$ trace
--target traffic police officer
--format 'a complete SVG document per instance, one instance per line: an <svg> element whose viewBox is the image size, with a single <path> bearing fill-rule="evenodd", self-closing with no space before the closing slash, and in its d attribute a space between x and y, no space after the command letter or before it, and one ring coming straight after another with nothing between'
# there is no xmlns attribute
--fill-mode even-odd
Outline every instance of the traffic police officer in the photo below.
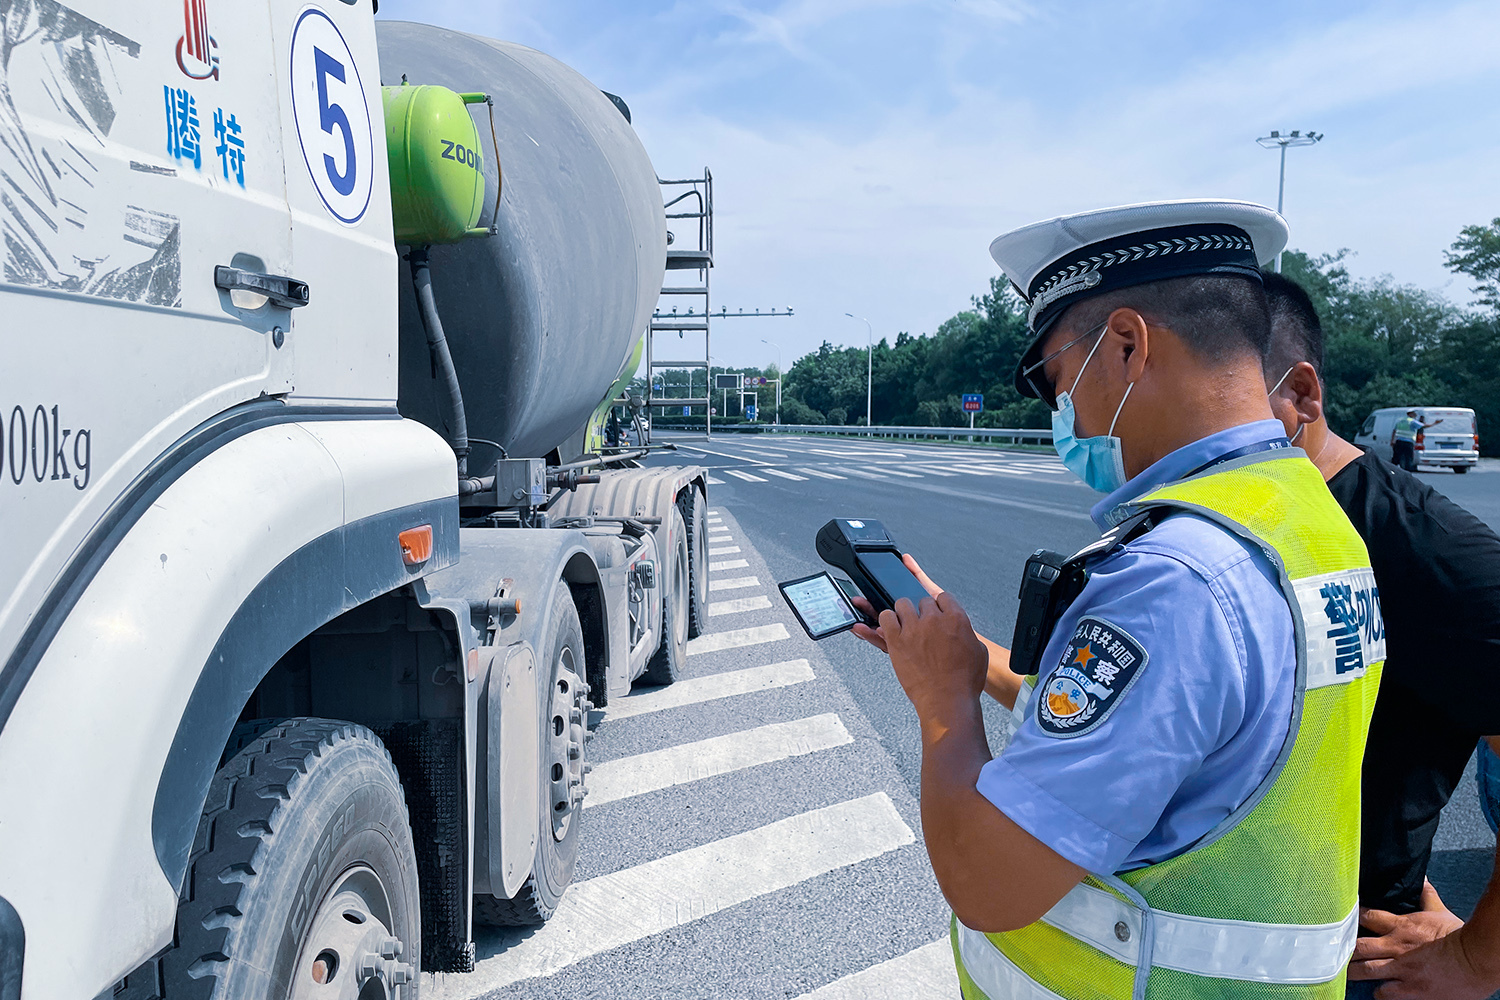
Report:
<svg viewBox="0 0 1500 1000"><path fill-rule="evenodd" d="M1048 639L1032 676L1010 671L1010 651L975 634L959 602L933 584L919 608L904 600L859 634L887 651L919 718L924 746L921 804L925 841L941 888L954 911L953 944L965 998L1339 997L1356 933L1359 765L1384 653L1367 551L1313 466L1272 418L1261 371L1271 327L1258 269L1286 244L1285 222L1269 209L1244 203L1196 201L1130 206L1053 219L999 237L990 252L1027 301L1034 340L1017 369L1016 389L1053 407L1054 444L1066 466L1106 497L1092 512L1106 536L1063 565ZM1013 707L1013 737L1000 757L991 759L978 699L985 689Z"/></svg>

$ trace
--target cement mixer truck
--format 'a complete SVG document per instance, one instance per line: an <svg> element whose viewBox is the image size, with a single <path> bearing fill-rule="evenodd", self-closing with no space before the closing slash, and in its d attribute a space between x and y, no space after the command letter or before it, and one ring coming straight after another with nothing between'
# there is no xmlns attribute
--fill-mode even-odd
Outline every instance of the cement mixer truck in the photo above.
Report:
<svg viewBox="0 0 1500 1000"><path fill-rule="evenodd" d="M101 0L20 0L0 18L0 210L5 232L0 304L6 362L0 369L0 953L0 999L415 997L421 972L472 969L474 924L541 924L568 888L577 856L591 714L641 680L670 684L703 613L706 477L698 468L643 469L639 452L606 448L599 425L631 373L661 285L667 240L658 180L621 102L541 52L424 25L374 21L372 0L193 0L122 5Z"/></svg>

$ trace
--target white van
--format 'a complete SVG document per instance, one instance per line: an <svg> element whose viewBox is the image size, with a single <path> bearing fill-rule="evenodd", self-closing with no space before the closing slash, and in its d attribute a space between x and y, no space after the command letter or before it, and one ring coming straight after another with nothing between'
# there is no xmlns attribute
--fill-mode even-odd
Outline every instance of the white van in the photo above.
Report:
<svg viewBox="0 0 1500 1000"><path fill-rule="evenodd" d="M1456 473L1463 473L1476 464L1479 456L1476 418L1473 409L1452 407L1389 407L1376 410L1369 415L1354 438L1354 445L1375 451L1376 455L1388 461L1392 460L1392 433L1397 420L1404 416L1409 409L1415 409L1418 421L1432 425L1417 434L1415 453L1417 465L1452 467Z"/></svg>

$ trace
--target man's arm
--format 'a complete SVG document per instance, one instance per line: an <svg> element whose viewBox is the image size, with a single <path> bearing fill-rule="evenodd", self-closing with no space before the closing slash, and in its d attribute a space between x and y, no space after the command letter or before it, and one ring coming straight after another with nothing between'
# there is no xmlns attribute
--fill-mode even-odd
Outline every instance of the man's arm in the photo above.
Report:
<svg viewBox="0 0 1500 1000"><path fill-rule="evenodd" d="M942 593L915 608L905 599L880 616L880 630L899 679L917 712L922 734L921 812L925 842L939 885L958 919L974 930L993 932L1018 929L1037 921L1084 877L1085 869L1064 858L1011 820L976 789L981 769L991 760L978 698L986 688L992 652L976 636L964 610L950 594Z"/></svg>
<svg viewBox="0 0 1500 1000"><path fill-rule="evenodd" d="M1361 924L1381 936L1359 938L1349 969L1349 980L1392 980L1376 993L1377 1000L1483 1000L1500 988L1500 843L1498 843L1491 878L1467 924L1450 912L1430 882L1424 886L1419 912L1400 916L1383 911L1361 909ZM1500 736L1485 737L1491 748L1500 754Z"/></svg>

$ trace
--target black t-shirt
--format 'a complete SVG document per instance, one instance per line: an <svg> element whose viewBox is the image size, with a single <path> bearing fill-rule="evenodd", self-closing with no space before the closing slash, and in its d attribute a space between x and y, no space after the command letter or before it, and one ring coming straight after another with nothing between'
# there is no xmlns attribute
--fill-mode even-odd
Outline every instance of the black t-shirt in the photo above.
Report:
<svg viewBox="0 0 1500 1000"><path fill-rule="evenodd" d="M1500 537L1480 520L1414 476L1367 453L1335 474L1327 485L1366 542L1380 595L1387 637L1387 658L1369 734L1363 769L1363 803L1360 902L1403 914L1417 909L1441 809L1451 797L1480 736L1500 734Z"/></svg>

